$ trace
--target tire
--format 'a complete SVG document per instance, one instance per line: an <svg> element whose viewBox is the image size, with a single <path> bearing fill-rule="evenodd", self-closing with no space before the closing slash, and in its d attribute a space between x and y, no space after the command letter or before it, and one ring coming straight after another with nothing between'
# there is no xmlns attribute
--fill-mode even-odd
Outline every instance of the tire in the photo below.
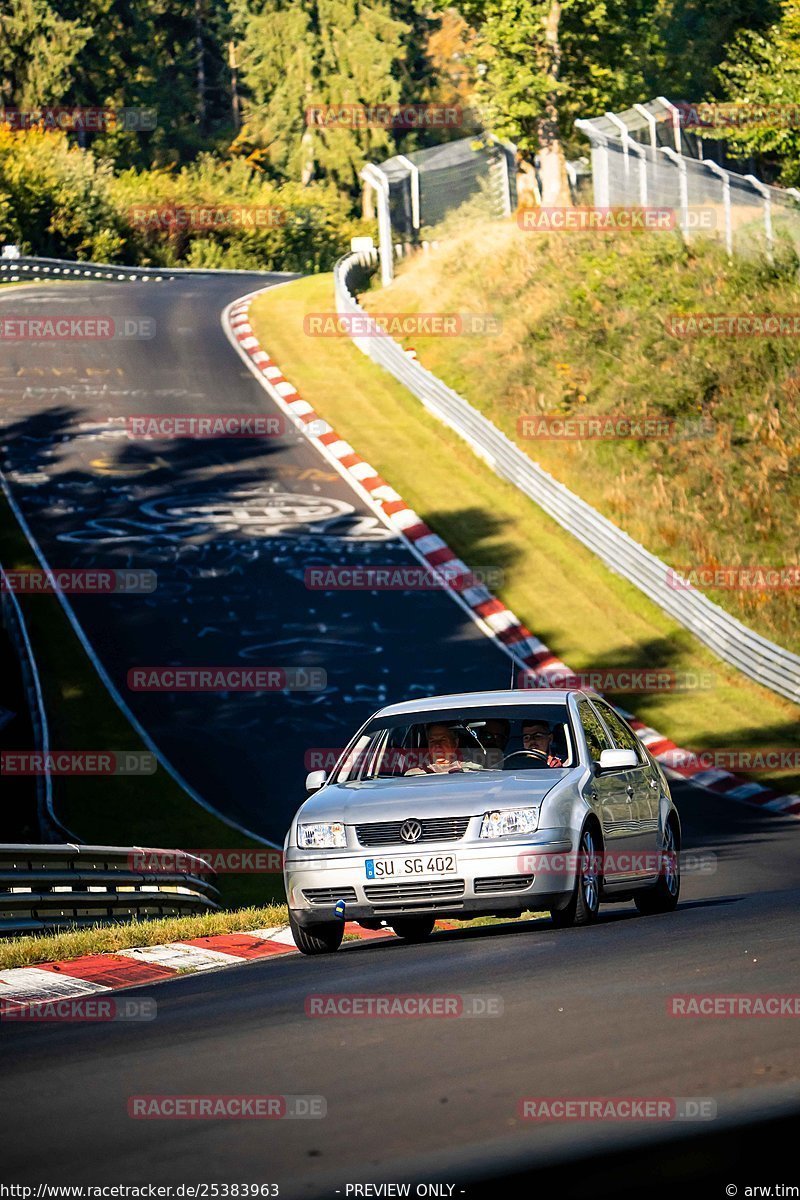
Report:
<svg viewBox="0 0 800 1200"><path fill-rule="evenodd" d="M673 822L669 821L666 828L662 850L662 867L656 885L641 891L634 896L634 902L641 915L656 915L674 911L678 903L681 884L678 841Z"/></svg>
<svg viewBox="0 0 800 1200"><path fill-rule="evenodd" d="M579 846L579 861L573 893L567 904L562 908L550 910L553 923L557 928L588 925L596 920L599 910L600 878L597 866L596 857L599 851L599 838L593 825L586 825L582 831Z"/></svg>
<svg viewBox="0 0 800 1200"><path fill-rule="evenodd" d="M344 933L344 921L338 921L321 923L307 927L301 926L290 912L289 917L291 931L295 942L300 952L306 955L315 955L335 952L341 944Z"/></svg>
<svg viewBox="0 0 800 1200"><path fill-rule="evenodd" d="M434 928L436 922L434 917L421 916L402 919L392 922L392 927L397 937L408 943L420 943L428 939Z"/></svg>

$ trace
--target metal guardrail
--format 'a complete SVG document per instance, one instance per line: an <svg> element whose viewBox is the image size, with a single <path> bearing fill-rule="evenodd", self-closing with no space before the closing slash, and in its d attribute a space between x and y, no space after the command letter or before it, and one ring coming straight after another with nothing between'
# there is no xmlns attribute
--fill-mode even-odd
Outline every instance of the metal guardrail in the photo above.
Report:
<svg viewBox="0 0 800 1200"><path fill-rule="evenodd" d="M195 914L218 910L217 890L209 880L215 875L209 864L197 856L181 852L128 847L87 846L68 843L55 845L0 845L0 935L15 935L105 924L114 921ZM138 856L159 857L187 864L187 870L139 871L134 868Z"/></svg>
<svg viewBox="0 0 800 1200"><path fill-rule="evenodd" d="M630 582L722 659L762 685L796 703L800 703L800 657L757 634L693 587L675 587L676 572L551 476L463 398L405 353L400 345L388 336L353 337L357 347L409 389L431 412L461 436L496 473L518 488L615 572ZM377 261L377 250L340 258L333 271L337 312L369 317L354 298L352 285L360 272L362 284Z"/></svg>
<svg viewBox="0 0 800 1200"><path fill-rule="evenodd" d="M238 275L249 277L267 274L293 274L288 272L263 271L239 269L189 268L161 268L131 267L113 264L101 264L48 258L24 256L16 259L0 259L0 282L25 282L31 278L45 276L58 279L66 278L70 280L89 279L102 279L110 281L152 282L164 282L186 275Z"/></svg>
<svg viewBox="0 0 800 1200"><path fill-rule="evenodd" d="M26 622L18 599L14 591L8 584L4 569L0 563L0 608L5 626L20 663L24 688L33 729L36 750L46 753L50 748L49 725L36 659L28 633ZM53 835L63 837L75 836L56 817L53 804L52 778L49 771L36 777L37 813L40 836Z"/></svg>

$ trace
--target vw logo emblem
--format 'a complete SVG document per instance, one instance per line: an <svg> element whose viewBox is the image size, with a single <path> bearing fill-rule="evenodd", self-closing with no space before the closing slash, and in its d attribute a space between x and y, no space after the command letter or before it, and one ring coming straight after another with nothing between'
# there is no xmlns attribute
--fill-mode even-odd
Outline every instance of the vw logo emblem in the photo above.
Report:
<svg viewBox="0 0 800 1200"><path fill-rule="evenodd" d="M418 841L422 835L422 826L418 820L410 819L401 824L400 835L404 841L412 843Z"/></svg>

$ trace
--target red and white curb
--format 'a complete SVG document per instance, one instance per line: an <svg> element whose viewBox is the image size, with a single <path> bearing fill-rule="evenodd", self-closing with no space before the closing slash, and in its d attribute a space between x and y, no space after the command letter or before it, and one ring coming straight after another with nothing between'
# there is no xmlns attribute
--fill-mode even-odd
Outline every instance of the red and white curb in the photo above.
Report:
<svg viewBox="0 0 800 1200"><path fill-rule="evenodd" d="M257 959L277 957L299 953L288 925L246 932L215 935L157 945L148 946L0 971L0 1022L5 1015L9 1019L32 1006L44 1006L101 993L159 982L181 975L239 965ZM391 930L370 931L348 921L345 925L345 936L354 935L360 940L395 938Z"/></svg>
<svg viewBox="0 0 800 1200"><path fill-rule="evenodd" d="M249 306L266 288L235 300L222 314L222 325L231 343L275 403L388 526L403 539L417 559L426 564L441 580L444 589L518 666L545 676L571 674L570 669L516 617L506 605L482 585L455 591L452 581L470 573L469 568L379 474L304 400L260 344L249 321ZM782 795L768 787L721 769L706 770L693 761L693 756L622 708L618 709L650 751L670 775L691 780L694 785L743 803L787 815L800 816L800 795Z"/></svg>

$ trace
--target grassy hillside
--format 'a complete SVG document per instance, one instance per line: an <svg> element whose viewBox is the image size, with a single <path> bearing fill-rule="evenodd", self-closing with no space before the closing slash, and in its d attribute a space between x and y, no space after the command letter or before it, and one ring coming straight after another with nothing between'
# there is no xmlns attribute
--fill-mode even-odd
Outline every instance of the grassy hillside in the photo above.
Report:
<svg viewBox="0 0 800 1200"><path fill-rule="evenodd" d="M798 708L754 684L724 664L633 587L611 571L510 484L498 478L459 437L436 420L403 386L361 354L348 339L308 336L304 330L304 316L333 310L332 277L318 276L269 289L252 304L251 320L262 343L305 399L349 441L469 565L502 570L502 582L495 589L516 614L576 672L599 667L665 668L696 674L708 685L701 689L618 696L619 703L684 746L696 749L798 746ZM787 793L798 788L797 772L758 776Z"/></svg>
<svg viewBox="0 0 800 1200"><path fill-rule="evenodd" d="M712 245L684 247L677 234L610 235L526 233L511 222L477 225L402 265L390 289L368 294L366 304L372 311L490 313L500 319L501 331L493 336L408 337L422 363L467 397L541 465L672 566L797 564L800 524L800 342L797 337L673 337L665 325L674 314L798 312L796 260L788 259L774 266L729 261ZM521 434L519 420L535 414L655 416L674 422L674 432L662 440L534 440ZM782 591L705 589L716 602L766 636L794 650L800 649L800 610L796 586Z"/></svg>

